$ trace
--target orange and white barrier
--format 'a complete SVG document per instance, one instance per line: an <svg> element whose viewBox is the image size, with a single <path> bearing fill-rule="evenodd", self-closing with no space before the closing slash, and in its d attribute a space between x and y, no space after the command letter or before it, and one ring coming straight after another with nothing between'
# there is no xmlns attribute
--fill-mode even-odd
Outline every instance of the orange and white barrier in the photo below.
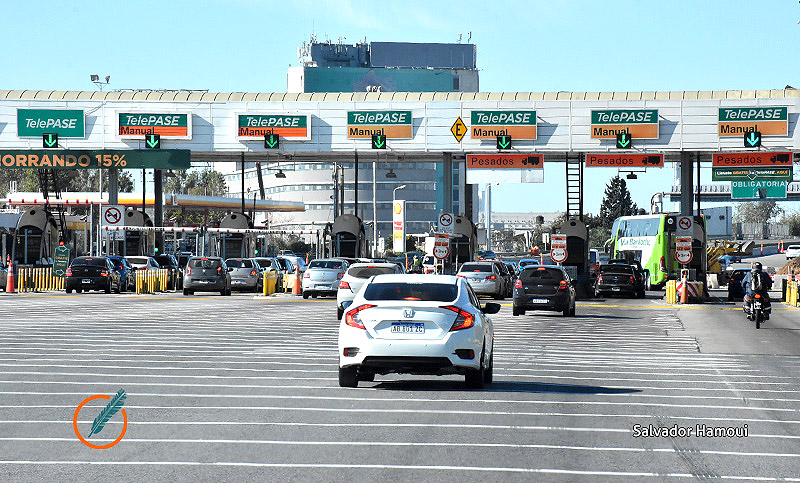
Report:
<svg viewBox="0 0 800 483"><path fill-rule="evenodd" d="M694 298L701 298L703 291L703 282L697 282L678 280L676 283L677 301L679 301Z"/></svg>

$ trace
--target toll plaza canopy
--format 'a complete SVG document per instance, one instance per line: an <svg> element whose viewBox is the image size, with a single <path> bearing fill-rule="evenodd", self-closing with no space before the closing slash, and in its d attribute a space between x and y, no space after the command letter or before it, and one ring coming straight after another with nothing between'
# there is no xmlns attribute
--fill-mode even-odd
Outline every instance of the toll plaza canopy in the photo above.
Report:
<svg viewBox="0 0 800 483"><path fill-rule="evenodd" d="M743 137L750 131L761 132L760 151L800 151L800 133L796 130L800 107L800 91L794 89L778 90L637 92L375 93L219 93L176 91L62 91L0 90L0 168L15 168L24 156L19 150L43 150L43 134L58 134L56 152L73 150L147 150L146 135L159 134L162 149L191 150L191 161L237 161L269 158L313 159L321 153L329 153L327 160L357 152L367 154L394 152L425 158L426 154L498 152L497 135L509 136L508 152L542 152L545 161L561 161L563 152L608 153L664 153L666 161L678 161L682 152L704 153L706 162L714 152L743 152ZM625 150L616 147L618 133L625 133ZM372 136L379 136L376 150Z"/></svg>

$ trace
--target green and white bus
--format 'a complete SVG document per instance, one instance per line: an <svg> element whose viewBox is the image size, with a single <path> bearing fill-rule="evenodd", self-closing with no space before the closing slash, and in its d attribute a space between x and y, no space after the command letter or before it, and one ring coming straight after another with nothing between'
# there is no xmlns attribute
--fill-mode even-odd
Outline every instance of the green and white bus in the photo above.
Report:
<svg viewBox="0 0 800 483"><path fill-rule="evenodd" d="M647 275L645 282L647 289L654 287L660 287L664 284L671 274L679 273L679 264L674 258L675 241L674 232L667 229L667 220L670 216L674 224L675 215L661 214L652 215L626 216L617 218L612 225L610 244L612 258L624 258L630 262L639 261ZM693 259L688 268L705 269L705 227L704 218L695 217L695 224L701 220L701 226L695 228L692 243Z"/></svg>

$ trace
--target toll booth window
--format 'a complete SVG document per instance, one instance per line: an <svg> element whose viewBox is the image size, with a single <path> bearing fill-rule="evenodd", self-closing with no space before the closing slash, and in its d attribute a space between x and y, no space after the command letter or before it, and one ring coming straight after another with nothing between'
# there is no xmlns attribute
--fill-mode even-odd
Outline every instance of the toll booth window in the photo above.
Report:
<svg viewBox="0 0 800 483"><path fill-rule="evenodd" d="M251 260L245 259L229 259L225 261L229 268L254 268Z"/></svg>
<svg viewBox="0 0 800 483"><path fill-rule="evenodd" d="M451 302L456 299L458 292L458 287L454 284L426 283L373 283L368 285L363 297L367 300L378 300L389 301L404 300L444 302Z"/></svg>
<svg viewBox="0 0 800 483"><path fill-rule="evenodd" d="M366 279L376 275L387 274L392 274L397 273L395 269L391 267L354 267L349 270L348 275L355 277L355 278Z"/></svg>
<svg viewBox="0 0 800 483"><path fill-rule="evenodd" d="M208 260L194 259L189 262L189 267L194 268L211 269L215 269L221 267L221 264L219 260Z"/></svg>

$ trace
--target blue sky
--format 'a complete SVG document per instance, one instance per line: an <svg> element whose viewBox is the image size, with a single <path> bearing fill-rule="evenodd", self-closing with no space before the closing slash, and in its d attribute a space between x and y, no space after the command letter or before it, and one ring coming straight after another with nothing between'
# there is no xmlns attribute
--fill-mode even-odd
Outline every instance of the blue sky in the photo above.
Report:
<svg viewBox="0 0 800 483"><path fill-rule="evenodd" d="M6 47L0 72L0 89L94 90L89 74L111 75L111 89L140 88L204 89L220 91L285 92L287 66L297 64L297 47L315 31L319 40L345 38L344 42L371 41L456 42L460 35L476 44L481 91L614 91L760 89L781 88L788 84L799 87L800 5L796 0L736 1L510 1L478 2L469 0L384 2L312 0L148 1L127 2L101 1L55 2L1 0L3 23L0 38ZM562 168L548 169L544 185L506 185L493 188L493 209L499 211L561 211L565 209ZM630 184L635 203L646 207L653 192L665 190L672 184L672 171L669 167L646 174ZM597 211L605 182L615 171L602 170L603 183L593 183L586 191L586 211ZM520 201L519 191L532 194Z"/></svg>

